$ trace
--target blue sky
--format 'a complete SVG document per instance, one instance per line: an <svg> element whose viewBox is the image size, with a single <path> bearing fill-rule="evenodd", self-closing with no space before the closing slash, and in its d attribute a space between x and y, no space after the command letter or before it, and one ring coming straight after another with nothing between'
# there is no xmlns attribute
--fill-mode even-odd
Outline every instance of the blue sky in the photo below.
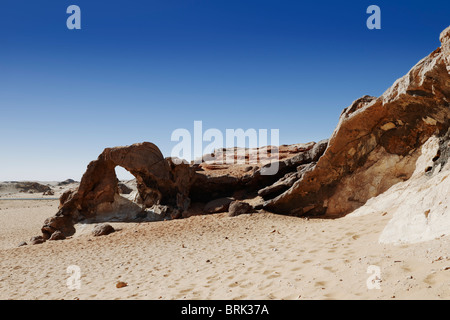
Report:
<svg viewBox="0 0 450 320"><path fill-rule="evenodd" d="M280 144L316 141L329 137L336 125L342 109L364 94L379 96L398 78L405 74L414 64L439 46L439 33L450 24L450 3L443 1L346 1L226 0L92 1L80 0L36 1L4 0L0 6L0 134L1 139L0 180L60 180L68 178L80 179L88 163L107 147L150 141L159 146L166 157L177 142L170 142L171 133L178 128L193 130L194 120L202 120L204 129L280 129ZM81 30L70 30L66 28L67 8L71 3L81 7ZM373 3L381 8L381 30L368 30L366 8Z"/></svg>

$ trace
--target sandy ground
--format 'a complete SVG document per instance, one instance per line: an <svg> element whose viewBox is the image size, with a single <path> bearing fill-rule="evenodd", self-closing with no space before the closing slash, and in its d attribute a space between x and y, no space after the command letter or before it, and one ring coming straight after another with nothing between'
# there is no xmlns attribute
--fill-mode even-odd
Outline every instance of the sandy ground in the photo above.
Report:
<svg viewBox="0 0 450 320"><path fill-rule="evenodd" d="M143 223L112 223L118 231L107 236L93 237L90 233L93 225L78 225L77 235L64 241L47 242L40 245L17 247L20 242L38 234L44 220L56 212L58 200L27 201L0 200L0 299L260 299L450 299L450 236L417 244L395 245L378 244L379 236L391 215L370 215L332 220L298 218L262 213L232 217L222 214L196 216L181 220ZM80 269L80 287L74 289L67 285L76 284L76 273L68 272L68 267L75 265ZM370 282L372 289L368 288L367 281L375 277L379 269L381 282ZM127 287L116 288L117 281L127 282Z"/></svg>

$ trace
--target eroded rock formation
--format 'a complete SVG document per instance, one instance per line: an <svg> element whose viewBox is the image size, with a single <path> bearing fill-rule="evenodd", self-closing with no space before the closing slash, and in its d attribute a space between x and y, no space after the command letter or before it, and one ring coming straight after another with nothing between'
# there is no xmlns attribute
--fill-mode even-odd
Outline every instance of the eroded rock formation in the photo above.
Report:
<svg viewBox="0 0 450 320"><path fill-rule="evenodd" d="M408 180L414 172L417 160L421 153L420 147L432 136L445 134L449 125L450 71L450 27L440 35L442 46L423 59L403 77L395 82L380 98L366 96L357 100L341 114L339 123L331 138L327 149L314 168L305 173L301 179L294 183L290 189L265 204L266 209L278 213L298 215L311 214L324 214L339 216L347 214L363 205L367 200L384 192L396 183Z"/></svg>
<svg viewBox="0 0 450 320"><path fill-rule="evenodd" d="M15 186L20 192L27 193L44 193L52 191L50 187L46 185L41 184L37 182L17 182Z"/></svg>
<svg viewBox="0 0 450 320"><path fill-rule="evenodd" d="M187 217L193 214L221 212L225 210L240 214L263 208L276 213L296 215L326 215L334 217L345 215L359 208L369 200L414 177L424 183L444 167L448 168L449 149L450 99L450 27L441 33L440 39L442 46L423 59L380 97L365 96L357 100L342 112L339 123L330 140L286 146L249 149L221 149L205 157L202 163L189 164L164 157L155 145L147 142L125 147L107 148L97 159L89 164L77 190L66 192L60 199L61 204L57 214L46 220L42 230L43 236L38 241L55 238L62 239L73 234L75 230L74 223L83 220L97 221L120 220L157 220ZM115 166L123 167L136 177L136 191L131 191L118 183L115 173ZM419 177L418 170L429 155L423 148L427 141L434 141L436 152L433 156L432 162ZM252 197L261 199L258 204L244 202ZM273 174L264 174L274 165L277 169ZM446 183L440 193L449 189ZM417 183L414 188L422 190Z"/></svg>
<svg viewBox="0 0 450 320"><path fill-rule="evenodd" d="M285 189L278 187L267 191L267 187L280 179L279 186L285 186L286 175L290 182L300 178L306 165L313 166L326 149L327 140L321 142L277 147L276 158L274 153L267 152L271 147L241 150L235 149L219 149L214 159L207 157L201 164L190 164L169 158L164 158L160 151L154 144L146 142L124 147L106 148L97 160L90 162L77 190L68 191L61 196L59 210L56 215L47 219L42 229L44 239L63 239L59 235L69 236L75 233L74 224L82 220L93 222L115 220L128 221L132 220L149 221L187 217L193 214L189 210L192 202L200 202L203 213L225 212L232 201L257 194L258 190L264 189L264 197L276 196ZM136 177L136 192L118 181L115 172L116 166L121 166ZM275 174L265 175L263 171L274 164L277 169ZM252 154L256 155L256 162L248 161ZM238 161L241 154L244 150L244 161ZM230 157L227 161L223 161L225 156Z"/></svg>
<svg viewBox="0 0 450 320"><path fill-rule="evenodd" d="M450 163L448 162L450 153L450 129L445 136L440 137L432 136L421 148L421 154L417 160L414 172L409 180L395 184L385 192L367 201L365 205L352 212L349 217L368 214L381 215L389 214L393 217L388 223L381 234L379 239L380 243L397 243L427 241L450 233L450 209L448 205L448 196L450 192Z"/></svg>

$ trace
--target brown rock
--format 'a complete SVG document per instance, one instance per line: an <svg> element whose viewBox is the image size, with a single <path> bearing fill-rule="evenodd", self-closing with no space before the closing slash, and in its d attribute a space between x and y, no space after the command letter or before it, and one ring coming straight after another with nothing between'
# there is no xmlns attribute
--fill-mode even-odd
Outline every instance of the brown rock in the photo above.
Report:
<svg viewBox="0 0 450 320"><path fill-rule="evenodd" d="M178 159L164 158L159 150L154 144L146 142L124 147L106 148L98 158L90 163L77 189L66 191L60 198L59 213L45 221L42 231L45 239L49 239L55 231L60 231L67 237L75 232L74 223L86 219L91 222L104 221L111 217L127 219L152 220L173 219L193 215L188 211L192 201L206 203L221 198L226 198L236 194L243 199L260 189L272 184L290 172L297 172L299 166L316 161L324 152L327 142L323 141L317 143L300 144L279 147L279 156L276 162L279 169L274 175L266 175L262 174L272 160L268 155L274 154L275 147L265 147L245 150L251 159L250 153L259 157L258 163L246 164L217 165L213 163L189 164ZM118 181L114 170L116 166L121 166L135 176L138 194L134 200L125 199L119 193L129 193ZM207 204L205 211L210 213L227 211L230 200L223 199ZM227 149L223 149L219 155L224 155ZM238 152L240 148L232 148L233 152ZM158 212L157 208L164 208L164 212Z"/></svg>
<svg viewBox="0 0 450 320"><path fill-rule="evenodd" d="M133 190L123 183L118 183L118 190L119 194L130 194Z"/></svg>
<svg viewBox="0 0 450 320"><path fill-rule="evenodd" d="M327 146L327 140L323 140L317 143L313 142L306 144L283 146L278 147L278 157L269 161L265 158L259 158L259 153L266 153L263 149L268 147L249 149L244 150L248 154L257 154L252 157L260 159L258 163L254 163L250 171L248 164L232 164L220 165L213 163L202 163L198 168L195 175L191 186L189 195L193 201L209 202L212 199L223 197L228 197L239 192L246 194L250 194L273 184L287 174L292 172L296 172L299 166L317 161L324 152ZM223 161L224 154L228 152L238 152L240 148L234 148L230 150L223 149L215 153L216 161ZM272 175L263 175L264 171L271 165L277 166L278 170Z"/></svg>
<svg viewBox="0 0 450 320"><path fill-rule="evenodd" d="M231 197L223 197L225 198L221 198L213 200L207 203L204 208L204 212L207 213L215 213L224 212L228 211L231 202L235 199Z"/></svg>
<svg viewBox="0 0 450 320"><path fill-rule="evenodd" d="M49 240L62 240L66 239L65 235L60 231L56 231L50 236Z"/></svg>
<svg viewBox="0 0 450 320"><path fill-rule="evenodd" d="M41 244L45 242L46 241L43 236L35 236L30 239L30 244L32 245Z"/></svg>
<svg viewBox="0 0 450 320"><path fill-rule="evenodd" d="M43 195L49 195L50 196L55 194L53 190L49 190L45 192L44 191Z"/></svg>
<svg viewBox="0 0 450 320"><path fill-rule="evenodd" d="M92 232L92 233L94 236L98 236L107 235L112 233L115 232L115 229L110 225L106 223L101 223L103 224L97 224L99 225L95 226Z"/></svg>
<svg viewBox="0 0 450 320"><path fill-rule="evenodd" d="M420 147L431 135L444 135L449 125L450 110L448 102L450 98L450 63L449 59L450 47L450 27L441 34L442 47L437 49L411 69L407 75L397 81L379 98L366 96L357 100L341 114L340 121L331 138L324 154L318 161L314 169L306 173L285 192L265 204L265 210L284 214L301 215L307 214L311 215L324 214L335 216L345 215L363 205L369 198L379 195L396 183L407 180L414 172L416 160L420 154Z"/></svg>

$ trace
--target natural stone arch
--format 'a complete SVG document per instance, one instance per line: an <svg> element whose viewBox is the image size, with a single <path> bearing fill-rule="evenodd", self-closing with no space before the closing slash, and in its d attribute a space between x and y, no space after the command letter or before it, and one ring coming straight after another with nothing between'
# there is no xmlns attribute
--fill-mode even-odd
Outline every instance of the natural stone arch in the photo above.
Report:
<svg viewBox="0 0 450 320"><path fill-rule="evenodd" d="M45 238L49 237L56 231L62 231L67 237L75 232L73 225L78 221L84 219L96 220L103 213L122 207L125 203L119 201L118 182L115 169L118 165L136 177L138 195L133 205L139 205L142 211L155 205L164 205L176 214L181 213L189 207L190 201L188 197L190 185L194 172L188 164L182 163L177 165L169 158L164 158L158 147L152 143L145 142L123 147L107 148L99 156L97 160L91 162L81 180L78 190L65 193L60 200L60 207L58 213L45 221L42 230Z"/></svg>

